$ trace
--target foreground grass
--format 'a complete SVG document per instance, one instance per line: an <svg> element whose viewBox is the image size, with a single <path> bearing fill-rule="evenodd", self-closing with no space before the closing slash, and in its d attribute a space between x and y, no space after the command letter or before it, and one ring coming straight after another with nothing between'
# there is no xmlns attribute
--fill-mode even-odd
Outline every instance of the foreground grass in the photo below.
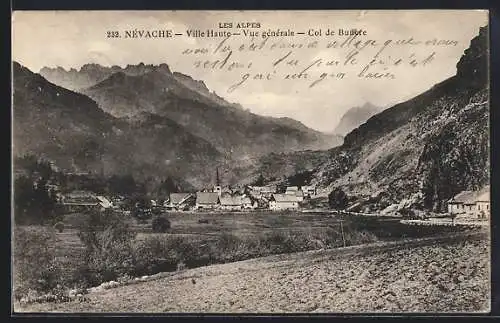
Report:
<svg viewBox="0 0 500 323"><path fill-rule="evenodd" d="M197 268L169 274L157 280L120 287L89 294L85 300L63 303L33 304L16 308L17 311L28 312L229 312L396 312L487 312L489 308L490 285L489 280L489 242L485 236L465 236L453 239L444 239L414 244L380 242L357 247L274 256L220 265Z"/></svg>
<svg viewBox="0 0 500 323"><path fill-rule="evenodd" d="M240 214L186 214L170 214L172 227L167 234L154 234L147 230L151 225L138 223L133 219L122 219L129 223L136 236L126 245L120 244L114 245L112 240L104 243L113 250L104 252L93 264L98 264L89 270L83 256L85 249L77 235L82 216L77 216L67 219L67 228L62 232L51 231L50 236L49 247L46 251L46 259L54 255L56 261L39 261L38 250L28 257L22 252L17 254L16 258L20 264L17 268L23 269L23 275L16 278L14 291L17 299L23 299L27 295L34 295L29 299L37 299L37 295L52 294L56 286L61 286L55 292L64 296L73 288L88 288L107 281L120 280L176 270L238 261L272 255L356 245L380 241L388 241L441 235L449 232L466 231L470 229L455 227L418 227L401 224L398 219L385 219L358 217L335 217L325 214L306 215L302 214L284 214L262 213ZM50 228L31 227L23 228L25 240L30 238L37 232L50 230ZM106 253L123 253L121 260L112 262ZM33 243L26 240L20 250L31 250ZM46 282L42 285L37 283L41 279Z"/></svg>

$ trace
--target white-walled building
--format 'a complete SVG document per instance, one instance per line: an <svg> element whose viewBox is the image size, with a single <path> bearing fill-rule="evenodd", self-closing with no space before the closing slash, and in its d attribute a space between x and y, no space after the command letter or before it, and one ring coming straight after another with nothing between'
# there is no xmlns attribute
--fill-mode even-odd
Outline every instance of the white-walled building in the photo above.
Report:
<svg viewBox="0 0 500 323"><path fill-rule="evenodd" d="M269 202L269 208L272 210L283 210L298 209L299 207L299 202L298 198L294 195L290 194L273 194Z"/></svg>
<svg viewBox="0 0 500 323"><path fill-rule="evenodd" d="M477 191L463 191L456 195L448 201L448 213L458 215L463 215L476 218L490 218L490 188L491 187L487 186L481 190Z"/></svg>

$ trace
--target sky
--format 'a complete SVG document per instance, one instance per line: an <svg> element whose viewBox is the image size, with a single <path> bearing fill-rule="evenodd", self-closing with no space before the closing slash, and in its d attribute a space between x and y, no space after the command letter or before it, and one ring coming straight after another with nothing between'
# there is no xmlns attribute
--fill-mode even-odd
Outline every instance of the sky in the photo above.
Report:
<svg viewBox="0 0 500 323"><path fill-rule="evenodd" d="M97 63L105 66L135 64L168 64L171 70L187 74L198 80L203 80L208 88L229 101L237 103L257 114L280 117L285 116L293 118L312 128L327 132L333 131L343 114L350 108L369 102L381 107L388 107L416 96L456 73L456 64L481 27L488 24L488 11L472 10L338 11L84 11L58 11L14 12L12 20L12 59L37 73L43 67L79 68L86 63ZM366 35L355 36L367 47L339 46L349 36L325 36L327 28L336 32L340 29L365 29ZM170 30L181 35L170 38L125 38L125 30ZM213 53L224 38L188 37L186 31L195 29L240 32L226 39L218 51ZM274 31L278 29L307 33L304 35L269 37L261 50L247 51L249 43L262 44L262 31ZM253 39L243 35L236 23L260 23L260 28L251 29L261 34ZM203 68L203 62L223 61L230 50L231 54L223 68ZM391 73L393 77L365 78L369 72L387 75ZM206 53L181 54L187 49L207 49ZM121 38L107 38L107 31L119 31ZM322 36L307 36L309 29L322 31ZM219 23L233 23L233 28L219 28ZM231 92L230 87L242 81L246 74L247 79ZM305 76L297 74L312 64ZM358 74L368 65L369 69L361 78ZM325 45L335 41L336 45L329 48ZM289 53L287 57L276 65L272 65ZM348 56L358 50L349 62ZM228 51L222 52L223 46L228 46ZM416 67L409 63L415 59ZM231 62L237 67L229 69ZM326 62L338 62L327 66ZM315 46L307 47L315 41ZM195 64L202 61L201 67Z"/></svg>

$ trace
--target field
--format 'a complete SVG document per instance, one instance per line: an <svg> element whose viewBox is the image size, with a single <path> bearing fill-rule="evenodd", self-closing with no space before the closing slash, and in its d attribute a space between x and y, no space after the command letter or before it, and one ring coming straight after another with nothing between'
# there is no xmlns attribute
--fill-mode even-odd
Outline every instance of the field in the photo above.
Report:
<svg viewBox="0 0 500 323"><path fill-rule="evenodd" d="M82 299L64 303L49 303L18 306L16 310L22 312L191 312L227 313L248 312L271 313L289 312L344 313L398 313L402 312L439 313L489 312L489 247L487 235L479 233L471 234L462 233L403 241L381 242L344 248L278 255L220 265L214 265L159 275L156 279L91 293Z"/></svg>
<svg viewBox="0 0 500 323"><path fill-rule="evenodd" d="M230 234L236 237L250 239L272 233L295 234L318 236L323 235L327 229L334 230L339 233L343 230L348 246L354 242L349 240L350 234L355 231L366 231L374 235L373 239L380 240L390 240L411 237L429 236L437 233L452 232L457 228L413 228L400 224L400 219L387 217L379 218L372 218L349 216L341 216L328 213L315 213L283 212L279 213L263 212L221 213L203 213L174 212L164 215L171 223L171 229L166 233L153 233L151 227L151 219L140 224L136 219L129 217L123 218L137 234L136 240L144 240L151 237L168 238L179 237L193 242L204 243L217 240L222 234ZM55 232L57 243L55 247L58 256L63 261L71 261L82 252L83 246L77 235L79 229L85 220L86 214L66 214L64 219L65 227L64 232ZM343 245L343 241L338 240L338 246ZM342 220L342 229L340 224Z"/></svg>
<svg viewBox="0 0 500 323"><path fill-rule="evenodd" d="M479 229L465 226L418 226L402 224L398 218L337 215L328 213L272 213L268 212L228 213L223 214L211 213L185 213L165 214L171 223L171 228L165 233L152 233L151 220L142 222L130 217L119 218L121 223L128 223L135 237L126 244L105 240L96 255L90 262L84 258L85 246L77 235L85 221L86 214L69 214L64 218L65 227L62 232L58 232L51 227L45 228L37 226L16 228L24 232L24 245L20 248L29 248L31 254L19 256L27 279L18 279L15 288L16 299L34 299L47 293L51 294L55 286L61 286L65 291L56 292L65 294L70 289L96 286L104 282L127 279L164 272L171 272L191 268L239 261L279 254L353 246L376 242L399 241L429 237L438 237L446 234L474 232ZM52 264L49 259L35 266L45 270L39 271L33 268L32 261L39 261L37 251L30 249L34 244L28 241L38 231L50 231L49 249L54 253L56 261ZM33 288L37 290L35 298L27 296ZM41 278L45 285L36 287Z"/></svg>

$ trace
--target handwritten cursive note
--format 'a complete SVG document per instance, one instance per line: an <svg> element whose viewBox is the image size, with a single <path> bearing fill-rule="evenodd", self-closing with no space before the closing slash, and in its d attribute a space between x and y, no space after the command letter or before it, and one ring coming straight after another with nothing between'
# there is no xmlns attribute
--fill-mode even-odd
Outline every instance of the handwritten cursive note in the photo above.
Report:
<svg viewBox="0 0 500 323"><path fill-rule="evenodd" d="M230 34L203 47L187 47L182 51L183 55L189 57L196 69L210 70L219 73L235 73L234 82L228 86L227 92L231 93L245 86L251 82L295 82L304 84L305 88L313 88L328 82L339 82L351 78L371 80L398 80L399 73L407 73L409 69L431 68L436 58L445 47L457 46L458 41L451 39L415 39L411 37L404 39L373 39L362 33L345 36L313 37L273 37L262 34L259 38L257 32L244 30L240 35ZM311 55L302 55L306 51Z"/></svg>

